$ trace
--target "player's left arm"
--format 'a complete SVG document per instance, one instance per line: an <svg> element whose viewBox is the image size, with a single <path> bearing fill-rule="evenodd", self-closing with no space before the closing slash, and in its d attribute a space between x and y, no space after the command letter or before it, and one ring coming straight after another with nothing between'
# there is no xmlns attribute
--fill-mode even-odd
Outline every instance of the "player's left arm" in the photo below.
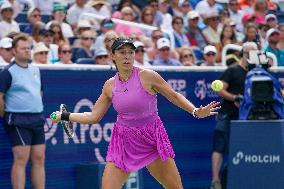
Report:
<svg viewBox="0 0 284 189"><path fill-rule="evenodd" d="M150 70L146 70L143 78L145 81L146 85L151 85L151 89L156 92L161 94L165 97L171 102L177 106L190 113L193 113L194 109L196 108L193 103L192 103L182 95L179 93L173 90L170 86L157 72ZM205 117L216 114L218 113L214 111L220 108L216 106L220 103L218 102L211 102L211 103L204 107L202 107L198 108L196 113L198 117L202 118Z"/></svg>

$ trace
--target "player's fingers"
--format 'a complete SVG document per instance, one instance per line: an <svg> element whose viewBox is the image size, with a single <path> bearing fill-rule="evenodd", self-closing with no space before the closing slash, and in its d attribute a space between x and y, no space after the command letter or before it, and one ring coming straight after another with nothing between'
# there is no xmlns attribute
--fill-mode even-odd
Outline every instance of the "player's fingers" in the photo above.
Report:
<svg viewBox="0 0 284 189"><path fill-rule="evenodd" d="M221 106L217 107L215 107L210 109L211 111L215 111L221 108Z"/></svg>

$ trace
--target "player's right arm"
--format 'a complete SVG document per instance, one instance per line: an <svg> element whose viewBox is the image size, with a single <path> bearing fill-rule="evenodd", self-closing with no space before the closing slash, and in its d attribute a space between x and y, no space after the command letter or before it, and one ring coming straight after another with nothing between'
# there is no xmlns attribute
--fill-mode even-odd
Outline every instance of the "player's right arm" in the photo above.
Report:
<svg viewBox="0 0 284 189"><path fill-rule="evenodd" d="M92 109L92 112L76 113L71 113L69 117L69 120L72 122L76 122L84 124L92 124L97 123L100 121L111 105L112 101L111 98L113 82L114 82L113 78L112 78L105 82L105 83L100 96L97 100ZM60 112L56 112L56 114L58 118L54 120L51 121L56 122L60 121L61 114Z"/></svg>

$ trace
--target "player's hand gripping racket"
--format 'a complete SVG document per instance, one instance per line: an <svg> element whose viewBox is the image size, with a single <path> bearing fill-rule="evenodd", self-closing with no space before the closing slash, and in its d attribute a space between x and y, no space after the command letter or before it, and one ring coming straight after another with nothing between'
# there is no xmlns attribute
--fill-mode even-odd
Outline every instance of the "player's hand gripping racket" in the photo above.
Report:
<svg viewBox="0 0 284 189"><path fill-rule="evenodd" d="M73 138L74 134L73 125L71 121L67 121L61 120L60 123L62 125L65 132L69 138ZM60 112L68 112L67 106L65 104L61 104L60 107ZM53 114L52 117L54 119L56 119L56 114Z"/></svg>

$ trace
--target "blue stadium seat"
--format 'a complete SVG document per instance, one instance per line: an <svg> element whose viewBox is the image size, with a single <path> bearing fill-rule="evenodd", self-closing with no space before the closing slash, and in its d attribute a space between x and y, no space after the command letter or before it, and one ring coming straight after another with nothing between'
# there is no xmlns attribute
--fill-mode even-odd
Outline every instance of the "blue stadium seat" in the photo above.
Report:
<svg viewBox="0 0 284 189"><path fill-rule="evenodd" d="M19 23L19 27L21 32L24 32L25 28L31 24L29 23Z"/></svg>
<svg viewBox="0 0 284 189"><path fill-rule="evenodd" d="M74 37L69 37L68 40L71 46L73 45L75 40L79 38L76 36L72 36Z"/></svg>
<svg viewBox="0 0 284 189"><path fill-rule="evenodd" d="M278 23L284 23L284 12L281 12L277 14Z"/></svg>
<svg viewBox="0 0 284 189"><path fill-rule="evenodd" d="M91 58L80 58L75 62L78 64L95 64L95 60Z"/></svg>
<svg viewBox="0 0 284 189"><path fill-rule="evenodd" d="M197 60L198 63L200 61L203 60L203 52L200 48L196 47L197 48L193 48L193 51L195 56Z"/></svg>
<svg viewBox="0 0 284 189"><path fill-rule="evenodd" d="M49 15L41 15L41 18L42 22L47 23L51 20L51 16Z"/></svg>
<svg viewBox="0 0 284 189"><path fill-rule="evenodd" d="M29 22L27 18L27 13L26 12L23 12L19 13L15 19L16 22L21 23L29 23Z"/></svg>

